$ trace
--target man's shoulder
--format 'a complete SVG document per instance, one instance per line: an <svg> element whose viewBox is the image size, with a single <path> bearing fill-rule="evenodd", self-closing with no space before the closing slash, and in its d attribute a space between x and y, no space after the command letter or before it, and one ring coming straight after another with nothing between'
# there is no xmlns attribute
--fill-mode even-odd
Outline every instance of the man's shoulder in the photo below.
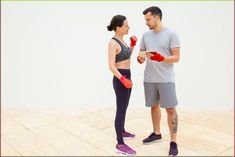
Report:
<svg viewBox="0 0 235 157"><path fill-rule="evenodd" d="M175 34L177 34L175 30L168 27L166 27L165 30L165 32L169 33L170 35Z"/></svg>
<svg viewBox="0 0 235 157"><path fill-rule="evenodd" d="M162 32L165 32L170 33L174 31L174 30L168 27L164 27Z"/></svg>
<svg viewBox="0 0 235 157"><path fill-rule="evenodd" d="M144 36L154 33L153 32L152 30L148 30L144 32L143 35Z"/></svg>

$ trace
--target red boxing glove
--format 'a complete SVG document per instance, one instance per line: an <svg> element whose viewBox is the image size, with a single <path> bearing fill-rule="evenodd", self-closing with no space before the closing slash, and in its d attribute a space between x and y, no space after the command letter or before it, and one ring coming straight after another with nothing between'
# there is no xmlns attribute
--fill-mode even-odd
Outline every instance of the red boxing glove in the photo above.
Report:
<svg viewBox="0 0 235 157"><path fill-rule="evenodd" d="M130 46L134 47L135 46L137 41L137 37L135 36L131 36L130 38L131 44L130 42Z"/></svg>
<svg viewBox="0 0 235 157"><path fill-rule="evenodd" d="M124 76L123 75L120 79L120 80L125 87L127 88L131 88L132 87L132 83L131 80L128 79Z"/></svg>
<svg viewBox="0 0 235 157"><path fill-rule="evenodd" d="M140 58L143 58L139 56L138 55L137 60L141 65L144 61L144 60Z"/></svg>
<svg viewBox="0 0 235 157"><path fill-rule="evenodd" d="M153 56L152 55L150 59L156 61L161 62L166 58L160 54L156 52L149 52L154 55Z"/></svg>

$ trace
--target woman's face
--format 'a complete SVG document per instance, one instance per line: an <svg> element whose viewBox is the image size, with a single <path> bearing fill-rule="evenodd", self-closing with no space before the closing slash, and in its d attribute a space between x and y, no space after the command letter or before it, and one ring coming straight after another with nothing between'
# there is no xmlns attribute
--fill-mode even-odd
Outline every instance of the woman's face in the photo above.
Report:
<svg viewBox="0 0 235 157"><path fill-rule="evenodd" d="M125 35L123 34L128 34L129 28L128 21L126 20L122 23L124 24L120 27L117 27L117 29L118 33L122 34Z"/></svg>

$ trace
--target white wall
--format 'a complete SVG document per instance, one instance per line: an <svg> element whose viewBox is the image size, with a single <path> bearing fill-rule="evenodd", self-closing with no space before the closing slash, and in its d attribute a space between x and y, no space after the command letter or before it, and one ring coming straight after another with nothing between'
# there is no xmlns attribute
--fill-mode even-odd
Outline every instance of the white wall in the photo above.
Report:
<svg viewBox="0 0 235 157"><path fill-rule="evenodd" d="M108 32L106 28L113 16L117 14L122 14L127 17L131 28L129 34L125 39L129 43L128 37L134 34L138 37L139 41L143 32L147 30L142 12L145 8L154 5L159 6L163 12L163 22L169 27L175 30L180 35L182 48L181 49L181 61L175 65L177 94L181 108L233 108L234 67L234 24L233 1L221 2L168 2L81 2L77 1L63 2L45 2L2 2L2 59L1 63L2 79L2 105L10 107L33 106L50 106L54 107L61 106L115 106L115 97L112 85L112 73L108 70L107 53L107 45L110 39L113 35L113 32ZM144 106L143 73L144 65L139 65L136 61L137 54L139 49L138 42L132 57L132 76L134 84L130 104L132 106Z"/></svg>

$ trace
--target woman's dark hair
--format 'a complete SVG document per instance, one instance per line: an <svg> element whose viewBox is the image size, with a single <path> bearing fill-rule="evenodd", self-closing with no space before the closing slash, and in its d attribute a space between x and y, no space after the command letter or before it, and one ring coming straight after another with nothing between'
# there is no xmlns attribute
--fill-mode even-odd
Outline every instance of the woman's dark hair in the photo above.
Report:
<svg viewBox="0 0 235 157"><path fill-rule="evenodd" d="M126 19L126 17L122 15L115 15L112 19L110 23L107 27L108 31L112 31L112 30L116 31L117 27L121 27L123 24L123 23Z"/></svg>
<svg viewBox="0 0 235 157"><path fill-rule="evenodd" d="M143 13L145 16L149 11L151 14L152 15L157 15L161 18L159 19L162 20L162 12L160 8L155 6L151 6L153 7L150 7L144 10Z"/></svg>

